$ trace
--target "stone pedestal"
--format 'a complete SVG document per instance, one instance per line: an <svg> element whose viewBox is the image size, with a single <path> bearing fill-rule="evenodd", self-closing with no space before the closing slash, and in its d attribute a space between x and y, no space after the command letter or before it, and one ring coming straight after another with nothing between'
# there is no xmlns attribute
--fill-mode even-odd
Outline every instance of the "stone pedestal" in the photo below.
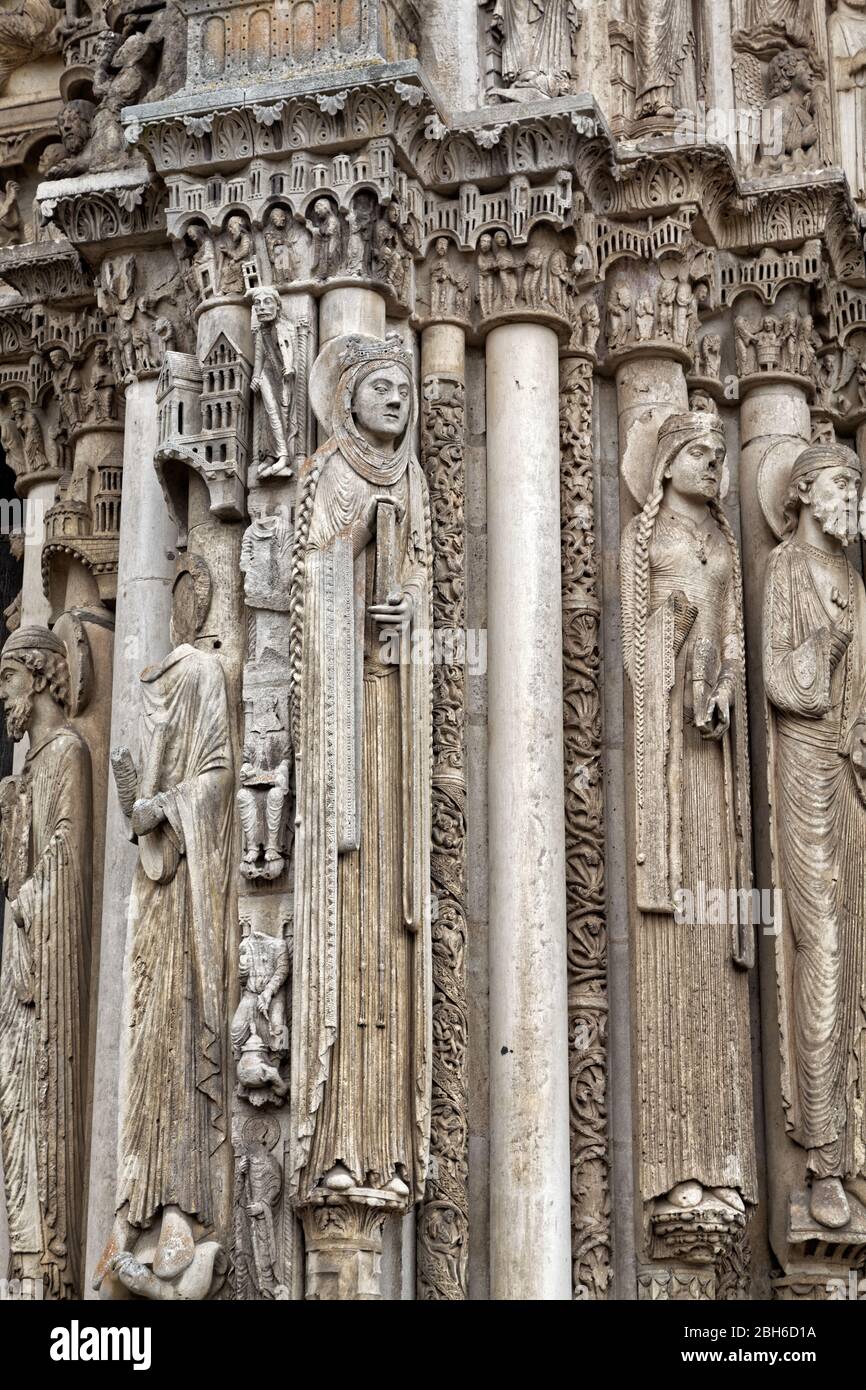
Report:
<svg viewBox="0 0 866 1390"><path fill-rule="evenodd" d="M489 590L489 777L490 915L491 1297L495 1299L554 1300L571 1298L563 766L562 645L559 490L558 339L547 326L517 323L494 328L487 339Z"/></svg>

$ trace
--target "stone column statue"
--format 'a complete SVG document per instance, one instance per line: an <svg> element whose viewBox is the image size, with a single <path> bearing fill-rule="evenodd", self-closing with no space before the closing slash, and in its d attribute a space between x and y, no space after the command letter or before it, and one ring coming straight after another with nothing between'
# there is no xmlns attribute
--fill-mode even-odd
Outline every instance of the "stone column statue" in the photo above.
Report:
<svg viewBox="0 0 866 1390"><path fill-rule="evenodd" d="M775 880L784 893L782 926L776 942L782 1057L782 1093L789 1135L807 1152L809 1216L822 1228L837 1229L848 1225L854 1204L845 1188L864 1198L866 1111L862 1081L866 1046L866 727L866 594L862 580L843 552L858 536L859 460L851 449L833 443L806 447L794 464L784 505L785 535L768 562L765 591L763 657L769 733L769 769Z"/></svg>
<svg viewBox="0 0 866 1390"><path fill-rule="evenodd" d="M119 799L140 854L130 897L128 959L129 985L126 1078L121 1112L116 1222L93 1282L98 1286L109 1273L131 1292L151 1298L205 1298L220 1268L219 1219L211 1163L226 1134L226 1065L222 1040L227 1027L226 949L233 918L231 899L233 772L230 713L221 657L193 646L210 606L210 577L203 563L180 571L173 592L172 638L176 646L162 662L143 671L141 681L140 771L125 748L112 754Z"/></svg>
<svg viewBox="0 0 866 1390"><path fill-rule="evenodd" d="M623 533L621 560L624 656L633 694L636 851L635 1019L641 1197L650 1209L656 1257L711 1264L744 1218L744 1203L757 1200L752 1115L747 965L752 963L751 925L742 923L734 893L751 888L749 798L740 570L736 545L719 500L725 457L724 433L718 415L695 412L670 416L661 426L645 506Z"/></svg>
<svg viewBox="0 0 866 1390"><path fill-rule="evenodd" d="M641 0L635 6L634 34L636 83L635 96L635 113L637 117L647 116L670 117L674 115L676 103L687 107L694 88L693 75L695 44L691 0Z"/></svg>
<svg viewBox="0 0 866 1390"><path fill-rule="evenodd" d="M24 626L9 637L0 656L0 693L11 738L30 737L23 772L0 783L0 870L10 910L0 980L0 1119L12 1276L43 1279L46 1297L81 1297L81 1262L88 978L90 965L91 765L87 744L69 722L70 682L64 643L45 627Z"/></svg>
<svg viewBox="0 0 866 1390"><path fill-rule="evenodd" d="M381 341L358 336L330 342L315 364L310 387L316 414L333 434L301 470L292 597L292 719L297 765L292 1094L295 1129L289 1186L304 1217L308 1243L308 1297L328 1297L310 1255L333 1222L326 1209L341 1204L381 1224L383 1212L404 1212L422 1193L426 1173L431 1075L431 951L428 903L431 818L431 549L427 483L411 448L417 411L410 356L395 337ZM358 1275L339 1297L379 1297L363 1290L377 1233L357 1230Z"/></svg>

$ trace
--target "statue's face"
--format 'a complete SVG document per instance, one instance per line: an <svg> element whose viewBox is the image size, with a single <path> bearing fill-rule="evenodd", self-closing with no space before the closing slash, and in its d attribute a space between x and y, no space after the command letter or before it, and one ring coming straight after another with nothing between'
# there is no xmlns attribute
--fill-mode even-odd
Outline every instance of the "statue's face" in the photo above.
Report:
<svg viewBox="0 0 866 1390"><path fill-rule="evenodd" d="M480 251L485 252L490 252L492 245L492 239L489 233L484 233L479 239L478 246Z"/></svg>
<svg viewBox="0 0 866 1390"><path fill-rule="evenodd" d="M814 84L810 64L803 58L797 65L795 69L792 81L792 85L794 89L804 94L811 92Z"/></svg>
<svg viewBox="0 0 866 1390"><path fill-rule="evenodd" d="M256 310L257 316L260 322L274 322L278 315L280 306L275 296L269 295L263 295L256 300Z"/></svg>
<svg viewBox="0 0 866 1390"><path fill-rule="evenodd" d="M287 223L287 215L283 209L277 208L272 211L270 218L272 226L280 230L284 229Z"/></svg>
<svg viewBox="0 0 866 1390"><path fill-rule="evenodd" d="M508 239L506 235L503 231L497 231L494 238L496 246L500 248L505 248L508 244Z"/></svg>
<svg viewBox="0 0 866 1390"><path fill-rule="evenodd" d="M826 534L836 538L846 545L853 543L859 532L858 506L859 502L859 475L854 469L841 465L837 468L821 469L810 484L808 506Z"/></svg>
<svg viewBox="0 0 866 1390"><path fill-rule="evenodd" d="M32 708L34 689L34 675L21 663L8 657L0 660L0 699L3 703L6 725L9 736L15 741L19 741L28 730Z"/></svg>
<svg viewBox="0 0 866 1390"><path fill-rule="evenodd" d="M716 433L708 433L688 443L679 451L669 466L665 476L672 491L687 499L696 500L711 500L717 498L720 490L725 453L725 443Z"/></svg>
<svg viewBox="0 0 866 1390"><path fill-rule="evenodd" d="M79 112L67 107L61 113L59 120L59 126L62 142L66 151L72 154L79 153L85 146L87 137L86 128Z"/></svg>
<svg viewBox="0 0 866 1390"><path fill-rule="evenodd" d="M444 238L439 238L436 242L435 248L438 256L443 257L447 255L448 247L448 241Z"/></svg>
<svg viewBox="0 0 866 1390"><path fill-rule="evenodd" d="M238 242L241 238L244 229L244 225L240 218L234 217L229 219L227 229L232 240Z"/></svg>
<svg viewBox="0 0 866 1390"><path fill-rule="evenodd" d="M58 369L64 365L65 359L64 355L59 349L54 349L49 354L49 360L52 366L56 369Z"/></svg>
<svg viewBox="0 0 866 1390"><path fill-rule="evenodd" d="M402 435L407 427L411 405L411 387L405 370L396 364L392 367L384 367L376 370L359 383L355 390L353 401L353 412L358 428L376 439L391 440Z"/></svg>
<svg viewBox="0 0 866 1390"><path fill-rule="evenodd" d="M24 413L24 406L23 401L19 398L15 398L12 402L10 408L11 418L17 423L22 420Z"/></svg>
<svg viewBox="0 0 866 1390"><path fill-rule="evenodd" d="M326 200L321 199L316 202L314 209L315 213L321 218L327 217L331 210L330 205Z"/></svg>

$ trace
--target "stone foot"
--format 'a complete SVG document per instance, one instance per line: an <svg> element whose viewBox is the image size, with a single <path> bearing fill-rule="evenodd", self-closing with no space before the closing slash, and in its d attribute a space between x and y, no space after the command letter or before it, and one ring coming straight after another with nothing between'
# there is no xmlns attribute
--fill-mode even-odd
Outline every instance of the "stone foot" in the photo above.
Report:
<svg viewBox="0 0 866 1390"><path fill-rule="evenodd" d="M159 1280L171 1280L183 1272L192 1262L195 1252L195 1243L190 1219L174 1204L163 1209L160 1237L153 1263L153 1273Z"/></svg>
<svg viewBox="0 0 866 1390"><path fill-rule="evenodd" d="M355 1186L354 1179L343 1163L337 1163L330 1171L323 1176L321 1183L323 1187L336 1192L347 1191Z"/></svg>
<svg viewBox="0 0 866 1390"><path fill-rule="evenodd" d="M703 1199L704 1193L701 1184L696 1181L686 1181L675 1186L667 1195L666 1200L671 1206L686 1209L697 1207Z"/></svg>
<svg viewBox="0 0 866 1390"><path fill-rule="evenodd" d="M104 1279L114 1271L114 1260L119 1254L130 1251L141 1232L130 1224L124 1213L129 1209L126 1205L116 1215L110 1237L98 1261L90 1284L95 1292L101 1290Z"/></svg>
<svg viewBox="0 0 866 1390"><path fill-rule="evenodd" d="M847 1225L850 1219L850 1207L840 1179L836 1176L816 1180L812 1183L810 1195L810 1214L819 1224L830 1229L838 1229Z"/></svg>
<svg viewBox="0 0 866 1390"><path fill-rule="evenodd" d="M730 1207L738 1213L745 1214L745 1205L739 1193L736 1189L725 1187L712 1188L708 1190L710 1195L723 1204Z"/></svg>

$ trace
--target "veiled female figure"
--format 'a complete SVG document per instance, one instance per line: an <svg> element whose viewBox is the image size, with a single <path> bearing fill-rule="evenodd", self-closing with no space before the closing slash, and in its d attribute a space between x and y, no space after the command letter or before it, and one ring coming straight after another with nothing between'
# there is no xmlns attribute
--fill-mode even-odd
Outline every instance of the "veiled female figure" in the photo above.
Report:
<svg viewBox="0 0 866 1390"><path fill-rule="evenodd" d="M410 362L395 339L355 338L330 344L314 367L310 397L334 434L301 470L292 601L292 721L297 763L297 787L292 1089L295 1129L290 1183L298 1204L375 1187L388 1202L403 1207L423 1191L429 1130L431 1025L429 878L432 685L427 645L431 623L429 509L426 482L411 447L417 407Z"/></svg>
<svg viewBox="0 0 866 1390"><path fill-rule="evenodd" d="M732 891L750 889L748 780L740 571L735 541L718 499L726 450L721 422L714 414L693 412L668 418L661 427L646 504L624 532L621 553L624 657L633 692L636 843L635 1011L641 1197L659 1213L687 1207L743 1211L743 1201L755 1202L747 966L752 963L751 927L726 911L707 911L706 903L730 905Z"/></svg>

